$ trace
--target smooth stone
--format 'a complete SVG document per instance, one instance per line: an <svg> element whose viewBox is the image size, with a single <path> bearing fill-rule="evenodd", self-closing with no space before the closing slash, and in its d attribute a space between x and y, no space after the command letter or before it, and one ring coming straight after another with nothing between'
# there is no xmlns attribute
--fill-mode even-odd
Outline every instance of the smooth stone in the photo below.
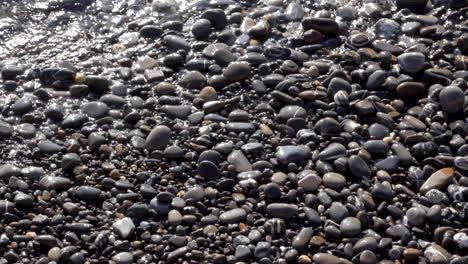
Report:
<svg viewBox="0 0 468 264"><path fill-rule="evenodd" d="M398 56L398 62L403 70L409 73L415 73L420 71L424 69L426 60L424 54L423 54L419 52L407 52L409 53L405 53Z"/></svg>
<svg viewBox="0 0 468 264"><path fill-rule="evenodd" d="M251 75L251 69L249 64L244 62L231 62L223 72L223 76L227 79L234 82L242 81L248 79Z"/></svg>
<svg viewBox="0 0 468 264"><path fill-rule="evenodd" d="M338 257L331 254L325 253L317 253L313 255L313 263L318 264L351 264L353 263L343 258Z"/></svg>
<svg viewBox="0 0 468 264"><path fill-rule="evenodd" d="M250 134L256 131L255 126L255 125L251 123L245 122L229 122L226 126L227 131L237 133L242 133L242 132Z"/></svg>
<svg viewBox="0 0 468 264"><path fill-rule="evenodd" d="M424 97L425 93L426 93L426 89L423 83L419 82L404 82L400 84L399 84L396 89L397 98L399 98L406 102L410 102L415 101L420 98Z"/></svg>
<svg viewBox="0 0 468 264"><path fill-rule="evenodd" d="M232 52L226 49L219 49L214 52L214 60L219 64L225 66L223 65L227 65L232 62L235 61L236 57L232 54Z"/></svg>
<svg viewBox="0 0 468 264"><path fill-rule="evenodd" d="M280 203L273 203L268 205L266 209L267 213L273 216L273 217L284 218L290 218L296 216L298 213L299 209L296 205L292 204Z"/></svg>
<svg viewBox="0 0 468 264"><path fill-rule="evenodd" d="M349 217L349 212L347 208L342 204L338 202L333 202L328 211L329 218L335 222L338 223L345 219L345 218Z"/></svg>
<svg viewBox="0 0 468 264"><path fill-rule="evenodd" d="M112 260L117 264L132 264L134 259L134 255L132 253L128 252L121 252L112 257Z"/></svg>
<svg viewBox="0 0 468 264"><path fill-rule="evenodd" d="M239 150L234 150L227 158L228 162L234 165L234 166L238 172L252 171L252 165L242 152Z"/></svg>
<svg viewBox="0 0 468 264"><path fill-rule="evenodd" d="M240 208L236 208L223 213L223 214L220 215L219 220L223 223L229 224L238 222L242 221L246 218L247 214L247 213L244 209Z"/></svg>
<svg viewBox="0 0 468 264"><path fill-rule="evenodd" d="M393 38L398 35L401 31L401 28L399 23L394 20L386 18L380 18L375 24L375 29L376 33L388 39Z"/></svg>
<svg viewBox="0 0 468 264"><path fill-rule="evenodd" d="M374 72L368 77L368 79L366 83L366 88L369 90L376 90L384 84L386 77L386 72L382 70L378 70Z"/></svg>
<svg viewBox="0 0 468 264"><path fill-rule="evenodd" d="M14 127L7 123L2 121L0 121L0 137L3 138L7 138L12 136L14 132Z"/></svg>
<svg viewBox="0 0 468 264"><path fill-rule="evenodd" d="M275 155L279 162L283 164L296 163L301 163L309 158L311 154L311 151L309 147L302 145L298 146L294 146L290 145L291 146L282 146L278 147Z"/></svg>
<svg viewBox="0 0 468 264"><path fill-rule="evenodd" d="M211 161L207 160L203 160L205 161L201 161L198 166L198 172L200 175L201 176L207 179L213 180L221 177L221 172L217 165Z"/></svg>
<svg viewBox="0 0 468 264"><path fill-rule="evenodd" d="M382 140L367 140L363 145L364 149L365 149L370 153L374 155L380 155L385 154L389 151L389 147L387 143Z"/></svg>
<svg viewBox="0 0 468 264"><path fill-rule="evenodd" d="M133 233L135 229L135 225L131 219L132 218L126 217L116 221L112 226L113 229L115 233L121 237L122 239L126 239Z"/></svg>
<svg viewBox="0 0 468 264"><path fill-rule="evenodd" d="M76 191L77 196L82 200L91 202L93 201L97 201L102 191L97 188L89 186L80 186L82 187L78 187L78 188Z"/></svg>
<svg viewBox="0 0 468 264"><path fill-rule="evenodd" d="M450 255L444 248L436 244L430 245L432 246L427 247L425 251L424 252L424 256L426 257L430 264L448 264Z"/></svg>
<svg viewBox="0 0 468 264"><path fill-rule="evenodd" d="M207 79L203 74L198 71L190 71L186 73L185 73L183 77L179 80L178 84L182 87L188 89L200 89L204 87L206 85Z"/></svg>
<svg viewBox="0 0 468 264"><path fill-rule="evenodd" d="M451 180L454 176L454 170L451 168L444 168L435 172L424 182L419 191L423 194L426 194L429 190L436 189L441 189L448 185Z"/></svg>
<svg viewBox="0 0 468 264"><path fill-rule="evenodd" d="M1 72L2 78L5 80L13 80L19 75L23 74L23 69L20 67L16 65L6 65L2 67Z"/></svg>
<svg viewBox="0 0 468 264"><path fill-rule="evenodd" d="M203 39L207 37L211 34L212 30L211 29L211 22L207 19L199 19L194 23L193 24L191 30L191 32L196 39Z"/></svg>
<svg viewBox="0 0 468 264"><path fill-rule="evenodd" d="M354 155L349 158L348 163L349 170L352 175L360 179L363 178L370 178L371 176L371 170L368 165L360 156Z"/></svg>
<svg viewBox="0 0 468 264"><path fill-rule="evenodd" d="M298 187L302 187L305 192L312 192L317 190L320 185L322 181L322 179L318 176L316 175L311 173L301 178L298 182Z"/></svg>
<svg viewBox="0 0 468 264"><path fill-rule="evenodd" d="M326 161L335 160L342 157L346 156L347 151L345 147L341 144L337 143L332 143L319 153L318 158L323 161Z"/></svg>
<svg viewBox="0 0 468 264"><path fill-rule="evenodd" d="M344 219L343 219L340 224L340 231L342 236L347 237L354 237L360 234L361 232L361 223L359 219L354 217L348 217Z"/></svg>
<svg viewBox="0 0 468 264"><path fill-rule="evenodd" d="M25 114L29 112L33 109L33 103L30 99L26 98L21 98L12 105L11 108L16 114L21 115Z"/></svg>
<svg viewBox="0 0 468 264"><path fill-rule="evenodd" d="M11 202L7 200L0 200L0 213L8 213L12 211L16 207L15 203Z"/></svg>
<svg viewBox="0 0 468 264"><path fill-rule="evenodd" d="M411 160L412 162L413 157L410 152L405 147L405 146L399 143L394 143L391 148L398 158L400 163L405 165L410 164Z"/></svg>
<svg viewBox="0 0 468 264"><path fill-rule="evenodd" d="M177 87L173 84L169 82L160 82L155 86L153 90L156 94L161 96L164 95L171 95L175 94Z"/></svg>
<svg viewBox="0 0 468 264"><path fill-rule="evenodd" d="M99 76L90 75L85 77L84 84L85 84L89 87L89 91L96 94L101 94L109 90L109 88L113 82L108 79L104 77L100 76Z"/></svg>
<svg viewBox="0 0 468 264"><path fill-rule="evenodd" d="M420 226L424 224L426 219L426 212L424 209L417 207L413 207L409 209L408 209L406 213L406 217L408 221L408 224L412 226Z"/></svg>
<svg viewBox="0 0 468 264"><path fill-rule="evenodd" d="M42 189L49 190L66 190L70 188L72 184L71 180L67 178L64 177L46 176L39 181L39 184Z"/></svg>
<svg viewBox="0 0 468 264"><path fill-rule="evenodd" d="M168 214L168 221L170 225L176 226L182 223L183 219L183 217L181 213L179 211L175 210L170 210Z"/></svg>
<svg viewBox="0 0 468 264"><path fill-rule="evenodd" d="M169 48L176 50L183 50L188 51L190 50L190 46L188 42L183 38L175 35L167 35L163 37L163 41L166 43Z"/></svg>
<svg viewBox="0 0 468 264"><path fill-rule="evenodd" d="M323 18L307 17L302 20L302 25L305 31L307 30L314 29L320 32L325 35L329 36L333 36L338 34L339 28L338 24L335 20L328 18Z"/></svg>
<svg viewBox="0 0 468 264"><path fill-rule="evenodd" d="M399 159L398 156L392 155L380 161L375 164L375 167L380 170L391 171L395 171L398 167L399 163Z"/></svg>
<svg viewBox="0 0 468 264"><path fill-rule="evenodd" d="M191 106L187 105L165 105L161 107L161 111L166 114L169 118L173 119L177 118L183 120L187 119L191 112Z"/></svg>
<svg viewBox="0 0 468 264"><path fill-rule="evenodd" d="M42 153L51 154L57 153L62 151L65 148L61 146L48 140L40 140L37 145L39 149Z"/></svg>
<svg viewBox="0 0 468 264"><path fill-rule="evenodd" d="M323 177L322 181L324 186L328 188L335 189L333 190L340 191L346 184L346 178L342 175L338 173L332 172L328 172L323 175Z"/></svg>
<svg viewBox="0 0 468 264"><path fill-rule="evenodd" d="M377 249L378 246L377 241L374 237L370 236L366 236L368 237L365 237L356 242L353 248L353 253L356 254L361 252L367 250L373 251Z"/></svg>
<svg viewBox="0 0 468 264"><path fill-rule="evenodd" d="M394 192L390 183L388 182L385 182L381 183L377 183L373 185L371 192L373 197L384 201L390 201L395 196L395 192Z"/></svg>
<svg viewBox="0 0 468 264"><path fill-rule="evenodd" d="M372 139L382 139L390 135L390 130L385 126L381 124L377 123L374 124L372 124L368 129L369 135L371 138Z"/></svg>
<svg viewBox="0 0 468 264"><path fill-rule="evenodd" d="M5 164L0 166L0 178L1 180L5 180L11 177L16 176L20 176L21 174L21 169L16 166L12 164Z"/></svg>
<svg viewBox="0 0 468 264"><path fill-rule="evenodd" d="M149 151L158 150L164 149L169 143L171 139L172 133L170 128L166 126L162 125L160 125L152 129L152 130L147 137L145 143L145 148L149 150Z"/></svg>
<svg viewBox="0 0 468 264"><path fill-rule="evenodd" d="M271 255L271 244L268 242L260 241L262 242L258 242L254 250L254 257L257 259L268 257Z"/></svg>
<svg viewBox="0 0 468 264"><path fill-rule="evenodd" d="M280 111L278 115L278 119L279 118L281 122L285 122L290 119L293 118L305 118L307 113L305 109L302 107L294 105L287 105L289 106L284 106Z"/></svg>
<svg viewBox="0 0 468 264"><path fill-rule="evenodd" d="M293 239L292 243L292 247L295 249L300 250L304 249L309 243L314 231L313 229L309 227L304 227L306 228L302 228L299 232Z"/></svg>
<svg viewBox="0 0 468 264"><path fill-rule="evenodd" d="M205 198L205 193L203 188L201 186L197 185L188 189L186 193L184 195L184 200L193 199L191 200L199 201L203 200L204 196Z"/></svg>
<svg viewBox="0 0 468 264"><path fill-rule="evenodd" d="M457 113L462 111L464 107L465 101L465 96L463 92L459 87L453 86L448 86L450 87L443 88L440 93L439 96L439 101L443 110L448 113L451 114Z"/></svg>

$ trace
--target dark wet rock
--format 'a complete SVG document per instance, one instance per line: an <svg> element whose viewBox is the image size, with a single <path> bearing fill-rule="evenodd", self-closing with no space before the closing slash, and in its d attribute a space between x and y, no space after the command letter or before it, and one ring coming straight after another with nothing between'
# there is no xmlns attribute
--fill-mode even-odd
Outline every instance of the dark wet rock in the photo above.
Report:
<svg viewBox="0 0 468 264"><path fill-rule="evenodd" d="M98 119L107 115L110 109L105 103L99 102L90 102L85 104L84 104L81 109L82 113L87 115L90 117Z"/></svg>
<svg viewBox="0 0 468 264"><path fill-rule="evenodd" d="M198 39L203 39L207 37L211 34L211 22L207 19L199 19L199 20L195 22L192 26L191 31L195 38Z"/></svg>
<svg viewBox="0 0 468 264"><path fill-rule="evenodd" d="M121 237L123 239L125 239L129 237L134 232L135 228L135 226L133 222L130 218L126 217L116 221L112 226L113 229L115 233Z"/></svg>
<svg viewBox="0 0 468 264"><path fill-rule="evenodd" d="M178 84L183 87L189 89L201 89L205 85L207 80L206 77L199 72L197 71L192 71L188 72L180 79Z"/></svg>
<svg viewBox="0 0 468 264"><path fill-rule="evenodd" d="M267 206L266 210L271 216L281 218L288 218L293 217L297 214L299 210L297 206L293 204L279 203L272 203Z"/></svg>
<svg viewBox="0 0 468 264"><path fill-rule="evenodd" d="M245 210L241 208L237 208L226 212L220 215L220 218L219 218L222 223L228 223L226 224L238 222L244 220L247 215L247 214Z"/></svg>
<svg viewBox="0 0 468 264"><path fill-rule="evenodd" d="M424 84L419 82L404 82L400 84L396 87L397 97L403 100L403 101L410 102L414 101L424 96L426 90Z"/></svg>
<svg viewBox="0 0 468 264"><path fill-rule="evenodd" d="M276 157L280 163L284 164L295 163L301 163L301 162L306 160L310 157L311 151L308 147L304 146L280 146L277 151L276 153Z"/></svg>
<svg viewBox="0 0 468 264"><path fill-rule="evenodd" d="M94 187L88 186L80 186L76 191L76 193L79 199L86 201L93 202L97 201L100 194L101 194L101 190L98 189Z"/></svg>
<svg viewBox="0 0 468 264"><path fill-rule="evenodd" d="M352 175L358 178L370 178L371 176L371 170L365 161L360 157L356 155L354 155L349 158L348 163L349 169Z"/></svg>
<svg viewBox="0 0 468 264"><path fill-rule="evenodd" d="M439 99L442 109L446 112L450 114L456 113L461 111L463 108L465 101L465 97L462 90L460 88L453 86L448 86L450 87L443 88L440 93L439 95Z"/></svg>
<svg viewBox="0 0 468 264"><path fill-rule="evenodd" d="M162 149L166 147L170 141L172 134L171 129L166 126L157 126L151 130L146 139L145 146L145 148L151 151L154 150L158 149Z"/></svg>
<svg viewBox="0 0 468 264"><path fill-rule="evenodd" d="M398 56L398 61L402 69L406 72L411 73L415 73L421 71L425 66L425 58L424 54L417 52L408 52Z"/></svg>
<svg viewBox="0 0 468 264"><path fill-rule="evenodd" d="M46 68L40 71L40 78L41 82L47 85L50 85L57 81L74 81L76 73L68 69L64 68Z"/></svg>
<svg viewBox="0 0 468 264"><path fill-rule="evenodd" d="M221 174L220 170L216 164L208 160L203 160L198 166L198 171L201 176L208 179L216 179L220 178Z"/></svg>
<svg viewBox="0 0 468 264"><path fill-rule="evenodd" d="M19 75L23 74L23 69L20 67L16 65L6 65L1 68L1 74L3 79L6 80L13 80Z"/></svg>
<svg viewBox="0 0 468 264"><path fill-rule="evenodd" d="M63 146L61 146L51 141L47 140L43 140L39 142L38 142L37 146L42 153L48 154L52 154L60 152L63 150Z"/></svg>
<svg viewBox="0 0 468 264"><path fill-rule="evenodd" d="M397 7L400 8L407 8L415 12L423 12L421 11L425 8L428 1L426 0L411 0L407 1L403 0L397 0L396 3Z"/></svg>
<svg viewBox="0 0 468 264"><path fill-rule="evenodd" d="M325 35L332 36L337 34L339 29L338 23L334 20L329 18L321 18L307 17L302 20L302 25L304 29L305 30L314 29L320 32Z"/></svg>
<svg viewBox="0 0 468 264"><path fill-rule="evenodd" d="M241 81L246 79L250 77L251 73L251 71L250 67L248 63L240 62L233 62L228 65L228 66L223 72L224 77L229 80L232 81Z"/></svg>
<svg viewBox="0 0 468 264"><path fill-rule="evenodd" d="M186 51L190 50L190 46L188 42L182 37L175 35L166 35L163 39L167 46L172 49L177 50L186 50Z"/></svg>
<svg viewBox="0 0 468 264"><path fill-rule="evenodd" d="M100 94L104 93L109 90L110 87L112 83L111 81L104 77L90 75L85 77L84 82L89 88L89 91L96 94Z"/></svg>
<svg viewBox="0 0 468 264"><path fill-rule="evenodd" d="M454 174L454 170L451 168L445 168L437 171L432 174L423 184L420 188L420 192L424 194L425 193L432 189L441 189L448 185L449 181L453 178Z"/></svg>
<svg viewBox="0 0 468 264"><path fill-rule="evenodd" d="M64 177L46 176L41 179L39 183L42 189L49 190L66 190L71 187L72 183L70 179Z"/></svg>
<svg viewBox="0 0 468 264"><path fill-rule="evenodd" d="M341 144L337 143L332 143L319 153L319 159L325 161L334 160L345 156L347 152L346 148Z"/></svg>
<svg viewBox="0 0 468 264"><path fill-rule="evenodd" d="M352 217L347 217L341 221L340 226L341 235L345 237L352 237L356 236L361 233L361 223L358 218Z"/></svg>

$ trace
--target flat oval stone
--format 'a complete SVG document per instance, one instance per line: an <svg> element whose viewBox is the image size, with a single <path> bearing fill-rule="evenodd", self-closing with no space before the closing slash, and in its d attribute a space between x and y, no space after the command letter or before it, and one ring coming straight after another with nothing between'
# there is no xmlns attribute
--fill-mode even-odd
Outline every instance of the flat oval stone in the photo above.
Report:
<svg viewBox="0 0 468 264"><path fill-rule="evenodd" d="M409 81L411 82L405 82L401 83L397 86L396 91L397 97L401 99L406 102L411 102L415 101L420 98L424 97L425 93L426 93L426 89L424 84L420 82L415 82Z"/></svg>
<svg viewBox="0 0 468 264"><path fill-rule="evenodd" d="M266 209L267 213L268 213L274 217L283 218L288 218L296 216L298 213L299 209L296 205L292 204L280 203L273 203L268 205Z"/></svg>
<svg viewBox="0 0 468 264"><path fill-rule="evenodd" d="M347 151L345 147L341 144L337 143L332 143L323 150L320 152L318 156L320 160L325 161L333 160L346 156Z"/></svg>
<svg viewBox="0 0 468 264"><path fill-rule="evenodd" d="M354 155L349 158L348 163L349 169L352 175L358 178L370 178L371 176L371 170L366 162L360 157L356 155Z"/></svg>
<svg viewBox="0 0 468 264"><path fill-rule="evenodd" d="M134 231L135 230L135 226L132 220L128 217L125 217L121 219L116 221L112 226L114 232L122 238L125 239L131 235Z"/></svg>
<svg viewBox="0 0 468 264"><path fill-rule="evenodd" d="M179 80L178 84L182 87L188 89L200 89L204 87L206 85L207 79L203 74L198 71L189 71Z"/></svg>
<svg viewBox="0 0 468 264"><path fill-rule="evenodd" d="M279 162L283 164L296 163L300 163L306 160L310 157L311 153L311 149L306 146L301 145L299 146L295 146L290 145L290 146L279 146L275 155Z"/></svg>
<svg viewBox="0 0 468 264"><path fill-rule="evenodd" d="M451 168L443 168L433 173L423 184L420 188L420 192L423 194L427 193L430 190L435 189L439 189L439 190L447 186L450 181L454 176L454 170Z"/></svg>
<svg viewBox="0 0 468 264"><path fill-rule="evenodd" d="M305 248L309 243L311 238L312 238L313 232L314 232L312 228L306 227L307 228L302 228L300 232L294 237L292 242L292 246L294 249L301 250Z"/></svg>
<svg viewBox="0 0 468 264"><path fill-rule="evenodd" d="M245 219L247 215L246 211L244 209L240 208L236 208L228 211L220 215L219 220L224 223L228 223L227 224L239 222Z"/></svg>
<svg viewBox="0 0 468 264"><path fill-rule="evenodd" d="M101 193L101 190L98 189L94 187L88 186L80 186L76 191L77 196L82 200L87 201L96 201Z"/></svg>
<svg viewBox="0 0 468 264"><path fill-rule="evenodd" d="M101 102L93 101L95 102L90 102L83 105L81 109L82 113L88 115L86 116L92 117L98 119L108 115L110 109L105 103Z"/></svg>
<svg viewBox="0 0 468 264"><path fill-rule="evenodd" d="M169 127L161 125L162 126L156 126L149 134L146 139L145 144L145 148L151 151L154 150L159 149L163 149L167 146L170 141L172 134L172 133Z"/></svg>
<svg viewBox="0 0 468 264"><path fill-rule="evenodd" d="M342 175L338 173L332 172L327 172L329 173L325 173L322 180L323 184L325 187L333 189L339 191L346 185L346 178Z"/></svg>
<svg viewBox="0 0 468 264"><path fill-rule="evenodd" d="M400 65L403 70L409 73L415 73L420 71L424 69L425 63L425 55L419 52L409 52L398 56L398 61Z"/></svg>
<svg viewBox="0 0 468 264"><path fill-rule="evenodd" d="M305 31L306 30L314 29L325 35L329 36L333 36L337 34L338 34L339 28L338 24L335 20L328 18L323 18L307 17L302 20L302 25Z"/></svg>
<svg viewBox="0 0 468 264"><path fill-rule="evenodd" d="M63 177L48 176L44 177L39 181L39 185L40 185L42 189L49 190L66 190L70 188L71 186L71 180L67 178Z"/></svg>
<svg viewBox="0 0 468 264"><path fill-rule="evenodd" d="M347 217L341 221L340 226L341 235L345 237L353 237L359 235L361 232L361 223L358 218L352 217Z"/></svg>
<svg viewBox="0 0 468 264"><path fill-rule="evenodd" d="M237 171L242 172L247 171L251 171L252 169L252 165L242 152L238 150L234 150L227 158L228 162L234 165Z"/></svg>
<svg viewBox="0 0 468 264"><path fill-rule="evenodd" d="M220 170L216 164L208 160L203 160L205 161L201 161L198 166L198 171L201 176L207 179L217 179L221 177L221 173Z"/></svg>
<svg viewBox="0 0 468 264"><path fill-rule="evenodd" d="M331 254L325 253L317 253L313 255L313 260L315 264L351 264L353 263L343 258L338 257Z"/></svg>
<svg viewBox="0 0 468 264"><path fill-rule="evenodd" d="M309 174L301 178L298 182L298 187L302 187L305 192L309 192L316 191L320 185L322 181L322 180L319 176L312 173Z"/></svg>
<svg viewBox="0 0 468 264"><path fill-rule="evenodd" d="M227 79L234 82L241 81L246 79L250 77L251 73L251 69L249 64L244 62L231 62L223 72L223 76Z"/></svg>
<svg viewBox="0 0 468 264"><path fill-rule="evenodd" d="M439 100L443 110L448 113L451 114L456 113L462 111L464 106L465 100L465 96L462 90L458 87L452 86L448 86L450 87L443 88L439 95Z"/></svg>

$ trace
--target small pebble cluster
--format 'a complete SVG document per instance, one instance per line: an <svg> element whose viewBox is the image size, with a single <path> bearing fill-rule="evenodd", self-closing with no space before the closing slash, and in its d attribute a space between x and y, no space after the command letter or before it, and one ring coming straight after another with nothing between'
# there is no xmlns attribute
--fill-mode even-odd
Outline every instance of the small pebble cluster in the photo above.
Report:
<svg viewBox="0 0 468 264"><path fill-rule="evenodd" d="M0 216L0 264L14 263L33 264L57 263L76 264L212 263L217 264L468 264L468 0L397 0L393 1L329 0L306 1L268 0L75 0L34 1L20 0L0 5Z"/></svg>

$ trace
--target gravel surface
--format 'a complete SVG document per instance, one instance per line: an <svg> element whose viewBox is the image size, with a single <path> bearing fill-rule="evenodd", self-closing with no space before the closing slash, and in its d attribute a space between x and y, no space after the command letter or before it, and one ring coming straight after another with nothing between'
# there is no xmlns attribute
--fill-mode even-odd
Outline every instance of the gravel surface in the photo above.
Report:
<svg viewBox="0 0 468 264"><path fill-rule="evenodd" d="M468 264L468 0L398 0L390 1L330 0L304 1L263 0L54 0L44 1L0 1L0 264L14 263L119 264L168 263L353 264Z"/></svg>

